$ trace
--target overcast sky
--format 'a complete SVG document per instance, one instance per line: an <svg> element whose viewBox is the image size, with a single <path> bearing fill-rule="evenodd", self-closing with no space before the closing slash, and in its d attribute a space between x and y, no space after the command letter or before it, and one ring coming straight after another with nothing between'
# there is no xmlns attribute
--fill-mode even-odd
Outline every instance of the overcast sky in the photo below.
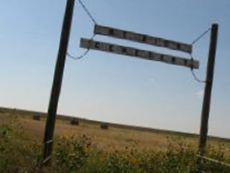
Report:
<svg viewBox="0 0 230 173"><path fill-rule="evenodd" d="M64 114L77 116L85 118L112 122L195 133L199 133L200 119L204 85L195 81L192 76L189 68L165 64L158 62L144 60L118 55L95 51L91 51L83 59L76 61L68 58L65 67L65 71L58 112ZM210 27L213 22L217 22L219 26L219 34L214 83L210 117L209 134L217 136L230 137L230 53L230 10L230 1L226 0L179 0L175 1L169 0L83 0L96 20L98 24L105 25L179 41L190 43L199 35ZM1 0L0 11L0 106L42 111L47 111L62 23L66 0ZM90 38L93 33L94 25L76 0L69 51L73 55L81 55L85 51L78 46L81 37ZM200 61L200 69L196 70L197 75L204 80L205 75L210 33L209 33L193 46L193 56ZM179 54L174 51L170 51L136 43L96 36L94 40L105 40L109 42L154 51L170 53L190 58L188 54Z"/></svg>

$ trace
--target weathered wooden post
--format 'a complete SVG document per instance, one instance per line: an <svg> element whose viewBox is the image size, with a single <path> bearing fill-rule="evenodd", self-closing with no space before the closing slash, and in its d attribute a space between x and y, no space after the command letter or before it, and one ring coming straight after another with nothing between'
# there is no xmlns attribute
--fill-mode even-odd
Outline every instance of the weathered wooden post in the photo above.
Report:
<svg viewBox="0 0 230 173"><path fill-rule="evenodd" d="M59 97L61 89L63 75L67 51L71 26L75 0L67 0L63 24L59 48L57 60L56 64L51 93L49 105L48 109L48 113L46 123L44 141L43 161L45 163L51 159L52 148L53 142L53 137L55 125L56 116L58 104Z"/></svg>
<svg viewBox="0 0 230 173"><path fill-rule="evenodd" d="M203 160L202 158L205 154L205 149L207 141L208 127L209 114L210 110L211 96L213 81L214 73L215 59L217 43L218 33L218 24L212 24L211 30L210 43L209 51L207 68L206 77L206 82L204 94L202 110L201 119L200 135L199 140L199 151L198 166L199 171L203 170L202 169L202 164Z"/></svg>

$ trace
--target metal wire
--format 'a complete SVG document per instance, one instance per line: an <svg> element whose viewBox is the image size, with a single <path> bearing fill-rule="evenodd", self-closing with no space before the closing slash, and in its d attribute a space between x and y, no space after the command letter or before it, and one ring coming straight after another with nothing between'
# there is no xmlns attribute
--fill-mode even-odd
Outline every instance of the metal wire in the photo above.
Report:
<svg viewBox="0 0 230 173"><path fill-rule="evenodd" d="M90 49L88 48L86 51L79 56L75 56L68 52L67 53L66 55L70 58L74 60L79 60L83 58L89 53ZM90 39L91 40L93 40L96 35L95 33Z"/></svg>
<svg viewBox="0 0 230 173"><path fill-rule="evenodd" d="M215 163L220 164L222 165L230 168L230 164L223 162L222 162L218 160L213 159L205 156L197 155L197 157L198 157L205 160Z"/></svg>
<svg viewBox="0 0 230 173"><path fill-rule="evenodd" d="M191 44L193 45L197 42L208 33L211 29L212 28L209 28L201 34L195 39L194 38L194 42L193 40Z"/></svg>
<svg viewBox="0 0 230 173"><path fill-rule="evenodd" d="M89 50L88 48L83 54L77 57L76 57L72 55L68 52L67 51L67 56L72 59L75 60L79 60L86 56L88 54Z"/></svg>
<svg viewBox="0 0 230 173"><path fill-rule="evenodd" d="M194 71L193 65L190 69L191 69L192 77L193 75L194 80L200 83L206 83L206 80L202 80L198 78ZM193 57L191 53L190 55L191 57L191 61L193 61Z"/></svg>
<svg viewBox="0 0 230 173"><path fill-rule="evenodd" d="M211 29L212 28L209 28L206 30L195 39L192 41L191 45L194 45L196 43L208 33ZM201 83L205 83L208 81L204 80L199 79L194 71L194 69L195 68L191 67L191 72L193 77L197 82ZM191 61L193 61L193 57L191 52L190 57L191 55Z"/></svg>
<svg viewBox="0 0 230 173"><path fill-rule="evenodd" d="M193 77L197 82L202 83L206 83L206 81L204 80L200 80L195 73L193 68L191 68L191 72Z"/></svg>
<svg viewBox="0 0 230 173"><path fill-rule="evenodd" d="M86 13L95 25L96 24L97 24L96 20L95 19L88 9L82 1L83 0L78 0L80 4Z"/></svg>
<svg viewBox="0 0 230 173"><path fill-rule="evenodd" d="M86 6L82 1L83 0L78 0L78 1L83 9L94 24L98 24L97 23L95 19ZM90 49L87 49L86 51L79 56L75 56L68 52L67 53L66 55L70 58L74 60L78 60L83 58L84 57L89 53ZM92 39L97 35L95 34L90 38L90 40L94 40Z"/></svg>

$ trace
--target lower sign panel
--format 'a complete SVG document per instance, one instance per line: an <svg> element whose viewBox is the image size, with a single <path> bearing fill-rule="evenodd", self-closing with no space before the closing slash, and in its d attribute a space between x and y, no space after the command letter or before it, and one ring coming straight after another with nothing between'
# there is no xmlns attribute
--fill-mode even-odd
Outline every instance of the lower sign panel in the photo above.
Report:
<svg viewBox="0 0 230 173"><path fill-rule="evenodd" d="M175 56L173 56L165 54L160 54L155 52L137 49L135 48L112 44L103 42L95 41L88 39L82 38L80 43L80 47L82 48L98 50L112 53L130 56L141 58L149 60L159 61L164 62L170 64L188 67L191 68L198 69L199 67L199 61L195 60L188 59Z"/></svg>

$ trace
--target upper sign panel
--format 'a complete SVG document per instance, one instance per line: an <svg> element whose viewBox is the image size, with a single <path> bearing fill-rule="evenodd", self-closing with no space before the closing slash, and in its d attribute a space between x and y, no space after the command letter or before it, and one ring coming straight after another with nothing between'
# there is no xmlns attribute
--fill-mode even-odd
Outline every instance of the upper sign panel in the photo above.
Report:
<svg viewBox="0 0 230 173"><path fill-rule="evenodd" d="M124 39L141 43L143 43L160 47L164 47L169 49L176 50L188 53L191 53L192 51L192 45L184 43L173 41L157 37L149 36L150 35L141 34L133 32L126 31L109 27L105 26L95 25L94 32L96 34L108 36L121 39Z"/></svg>

